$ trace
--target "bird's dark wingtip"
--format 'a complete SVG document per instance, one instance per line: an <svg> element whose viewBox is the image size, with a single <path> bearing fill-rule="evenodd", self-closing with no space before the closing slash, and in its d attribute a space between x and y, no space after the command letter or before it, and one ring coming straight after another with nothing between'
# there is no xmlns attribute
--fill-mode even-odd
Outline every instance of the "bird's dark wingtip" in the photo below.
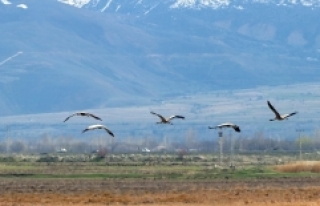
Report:
<svg viewBox="0 0 320 206"><path fill-rule="evenodd" d="M240 127L238 127L238 126L233 129L237 132L241 132Z"/></svg>

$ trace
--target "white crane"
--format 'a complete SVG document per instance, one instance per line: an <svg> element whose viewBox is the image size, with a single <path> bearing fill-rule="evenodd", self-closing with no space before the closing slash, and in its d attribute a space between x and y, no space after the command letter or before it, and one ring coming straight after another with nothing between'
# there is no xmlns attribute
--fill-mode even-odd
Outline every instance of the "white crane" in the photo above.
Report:
<svg viewBox="0 0 320 206"><path fill-rule="evenodd" d="M212 127L209 126L208 128L211 129L218 129L218 128L220 129L225 128L229 128L229 127L233 128L236 132L240 132L241 131L239 126L232 123L225 123Z"/></svg>
<svg viewBox="0 0 320 206"><path fill-rule="evenodd" d="M268 100L267 102L269 107L273 112L275 114L275 118L269 120L272 121L279 120L279 121L287 119L285 120L288 120L288 117L292 116L298 113L297 111L292 113L280 115L278 112Z"/></svg>
<svg viewBox="0 0 320 206"><path fill-rule="evenodd" d="M99 129L103 129L107 132L113 137L114 137L114 134L110 131L112 130L109 130L106 126L102 125L91 125L89 126L81 132L84 133L90 130Z"/></svg>
<svg viewBox="0 0 320 206"><path fill-rule="evenodd" d="M159 124L172 124L171 121L172 119L177 118L181 119L185 119L186 118L180 115L173 115L168 118L167 119L162 116L161 115L151 111L150 113L155 115L159 117L161 121L156 123Z"/></svg>
<svg viewBox="0 0 320 206"><path fill-rule="evenodd" d="M94 118L94 119L102 121L102 120L101 118L94 115L90 113L86 112L77 112L67 117L64 121L65 123L70 118L74 116L85 116Z"/></svg>

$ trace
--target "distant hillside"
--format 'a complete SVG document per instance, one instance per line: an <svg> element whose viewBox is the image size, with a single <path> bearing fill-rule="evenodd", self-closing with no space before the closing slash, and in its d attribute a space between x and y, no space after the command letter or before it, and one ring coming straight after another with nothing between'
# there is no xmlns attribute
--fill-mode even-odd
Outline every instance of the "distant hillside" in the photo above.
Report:
<svg viewBox="0 0 320 206"><path fill-rule="evenodd" d="M224 89L250 88L260 85L278 85L320 81L319 69L320 49L320 14L318 6L306 7L300 4L280 7L275 4L249 4L242 8L236 7L190 9L190 7L169 8L167 4L160 4L151 11L146 13L135 10L144 6L144 0L138 7L131 4L122 4L118 10L96 9L89 4L80 9L52 0L45 1L25 0L23 9L16 2L0 1L0 21L1 25L0 38L0 107L0 115L52 112L121 106L153 104L180 95ZM109 6L115 6L111 0ZM120 12L122 8L126 8L125 12Z"/></svg>

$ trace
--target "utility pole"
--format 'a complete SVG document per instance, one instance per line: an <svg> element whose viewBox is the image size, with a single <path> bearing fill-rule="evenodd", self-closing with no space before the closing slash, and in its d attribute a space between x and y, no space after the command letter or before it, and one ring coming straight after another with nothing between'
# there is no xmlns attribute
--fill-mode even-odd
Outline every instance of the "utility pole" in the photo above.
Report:
<svg viewBox="0 0 320 206"><path fill-rule="evenodd" d="M149 148L147 147L148 145L148 136L145 136L145 148Z"/></svg>
<svg viewBox="0 0 320 206"><path fill-rule="evenodd" d="M111 148L110 153L113 153L114 147L115 147L115 143L114 136L111 136Z"/></svg>
<svg viewBox="0 0 320 206"><path fill-rule="evenodd" d="M301 136L301 132L305 131L302 129L296 129L296 133L297 131L299 135L299 159L301 162L302 158L302 152L301 148L302 148Z"/></svg>
<svg viewBox="0 0 320 206"><path fill-rule="evenodd" d="M223 156L223 132L221 131L218 132L219 137L219 141L220 155L219 156L220 166L222 166Z"/></svg>
<svg viewBox="0 0 320 206"><path fill-rule="evenodd" d="M9 130L9 126L6 126L6 152L8 155L9 151L9 144L10 146L9 141L9 134L8 136Z"/></svg>
<svg viewBox="0 0 320 206"><path fill-rule="evenodd" d="M166 135L164 136L165 140L165 156L167 156L167 139Z"/></svg>
<svg viewBox="0 0 320 206"><path fill-rule="evenodd" d="M230 167L233 167L233 141L232 137L231 130L229 131L230 145Z"/></svg>

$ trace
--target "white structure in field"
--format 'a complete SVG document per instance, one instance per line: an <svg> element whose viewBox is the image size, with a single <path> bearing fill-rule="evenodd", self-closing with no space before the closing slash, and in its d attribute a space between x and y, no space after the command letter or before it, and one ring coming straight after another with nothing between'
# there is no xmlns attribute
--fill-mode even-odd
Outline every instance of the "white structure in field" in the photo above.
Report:
<svg viewBox="0 0 320 206"><path fill-rule="evenodd" d="M144 153L150 153L151 151L151 150L147 148L143 148L141 151Z"/></svg>

